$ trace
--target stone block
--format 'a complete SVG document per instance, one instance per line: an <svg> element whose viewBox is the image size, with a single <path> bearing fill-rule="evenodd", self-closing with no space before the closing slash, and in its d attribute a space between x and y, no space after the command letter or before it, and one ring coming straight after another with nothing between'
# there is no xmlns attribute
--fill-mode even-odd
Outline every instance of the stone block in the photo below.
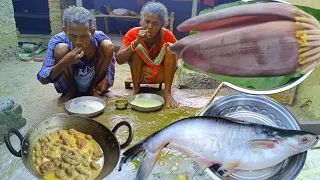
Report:
<svg viewBox="0 0 320 180"><path fill-rule="evenodd" d="M7 98L0 98L0 146L4 141L3 136L4 138L4 133L6 133L9 128L14 128L19 130L21 128L26 125L26 119L22 117L22 110L21 105L16 103L12 100Z"/></svg>
<svg viewBox="0 0 320 180"><path fill-rule="evenodd" d="M283 104L289 105L293 104L294 99L296 92L297 87L294 87L286 91L279 93L268 95L266 96L268 96L279 102Z"/></svg>

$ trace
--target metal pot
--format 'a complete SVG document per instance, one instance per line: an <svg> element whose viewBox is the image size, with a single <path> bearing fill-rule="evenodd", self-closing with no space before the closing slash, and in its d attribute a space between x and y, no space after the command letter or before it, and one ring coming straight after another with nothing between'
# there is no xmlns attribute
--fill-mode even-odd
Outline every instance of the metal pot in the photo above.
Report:
<svg viewBox="0 0 320 180"><path fill-rule="evenodd" d="M237 94L223 97L216 100L206 107L200 114L200 116L222 116L235 118L250 122L258 123L285 129L300 130L299 124L292 113L279 103L271 98L261 95ZM273 180L291 180L296 178L302 169L306 160L307 152L302 152L302 153L292 156L275 166L264 169L252 171L238 171L227 178L219 175L214 168L207 168L206 171L212 178L224 180L224 179L233 180L260 180L264 179Z"/></svg>
<svg viewBox="0 0 320 180"><path fill-rule="evenodd" d="M31 174L32 174L39 179L43 178L38 174L35 168L32 159L32 153L35 145L40 137L44 136L54 131L62 129L68 129L72 128L83 133L91 135L94 140L99 144L103 152L104 156L104 163L102 169L100 173L95 179L102 179L110 174L115 168L119 160L120 156L120 149L123 149L128 146L131 142L133 138L133 131L129 123L125 121L118 123L111 131L106 127L100 123L96 121L86 117L73 115L62 114L58 114L36 124L30 128L24 138L17 129L9 129L4 137L5 143L10 152L17 157L21 157L24 164ZM114 134L120 126L127 126L129 130L129 135L126 142L120 145L117 139ZM21 141L21 149L18 153L12 146L9 138L11 133L13 133L17 135Z"/></svg>
<svg viewBox="0 0 320 180"><path fill-rule="evenodd" d="M37 47L37 45L29 43L25 43L22 45L22 49L23 49L25 53L31 53L35 51Z"/></svg>

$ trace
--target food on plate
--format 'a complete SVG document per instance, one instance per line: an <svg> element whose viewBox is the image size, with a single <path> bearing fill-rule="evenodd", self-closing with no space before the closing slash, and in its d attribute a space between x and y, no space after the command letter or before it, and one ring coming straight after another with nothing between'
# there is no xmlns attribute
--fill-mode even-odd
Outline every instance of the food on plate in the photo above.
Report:
<svg viewBox="0 0 320 180"><path fill-rule="evenodd" d="M159 101L155 99L145 98L138 98L134 99L132 102L131 100L131 104L139 107L146 107L144 108L153 107L160 106L162 103Z"/></svg>
<svg viewBox="0 0 320 180"><path fill-rule="evenodd" d="M91 100L85 100L87 101L83 101L76 103L70 103L69 109L68 110L73 113L82 114L87 114L96 112L102 110L104 108L103 104L102 104L99 102Z"/></svg>

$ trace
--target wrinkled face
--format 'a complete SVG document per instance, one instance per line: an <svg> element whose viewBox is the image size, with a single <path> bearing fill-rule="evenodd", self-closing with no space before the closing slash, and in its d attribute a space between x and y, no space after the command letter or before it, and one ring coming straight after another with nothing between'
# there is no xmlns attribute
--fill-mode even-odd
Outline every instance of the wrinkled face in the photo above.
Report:
<svg viewBox="0 0 320 180"><path fill-rule="evenodd" d="M70 40L72 41L74 48L77 47L83 47L83 50L86 49L91 39L94 35L95 30L93 29L90 30L89 25L90 24L80 24L68 23L66 28L64 28L64 31L69 39Z"/></svg>
<svg viewBox="0 0 320 180"><path fill-rule="evenodd" d="M143 22L142 23L142 29L147 30L148 30L150 34L150 38L156 37L155 36L159 31L162 27L162 25L160 19L157 15L153 14L149 14L151 13L147 14L146 14Z"/></svg>
<svg viewBox="0 0 320 180"><path fill-rule="evenodd" d="M304 134L300 135L295 135L291 137L286 138L285 141L291 148L292 150L302 152L307 150L315 146L318 142L319 137L315 135L311 134Z"/></svg>

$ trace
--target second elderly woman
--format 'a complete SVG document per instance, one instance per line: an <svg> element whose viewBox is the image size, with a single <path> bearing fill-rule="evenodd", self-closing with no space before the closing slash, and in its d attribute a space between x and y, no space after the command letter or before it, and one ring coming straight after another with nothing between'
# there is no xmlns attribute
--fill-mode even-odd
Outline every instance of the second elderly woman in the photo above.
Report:
<svg viewBox="0 0 320 180"><path fill-rule="evenodd" d="M178 108L178 103L173 98L171 92L171 88L174 76L177 66L177 56L170 51L168 47L169 43L174 43L177 41L172 32L165 28L168 24L168 12L166 7L162 3L156 2L149 2L141 9L141 22L140 20L141 27L134 27L127 32L120 48L116 55L116 57L118 64L123 64L128 62L130 66L133 84L134 94L138 94L140 90L140 84L143 83L151 84L156 83L165 83L164 98L165 99L167 108Z"/></svg>

